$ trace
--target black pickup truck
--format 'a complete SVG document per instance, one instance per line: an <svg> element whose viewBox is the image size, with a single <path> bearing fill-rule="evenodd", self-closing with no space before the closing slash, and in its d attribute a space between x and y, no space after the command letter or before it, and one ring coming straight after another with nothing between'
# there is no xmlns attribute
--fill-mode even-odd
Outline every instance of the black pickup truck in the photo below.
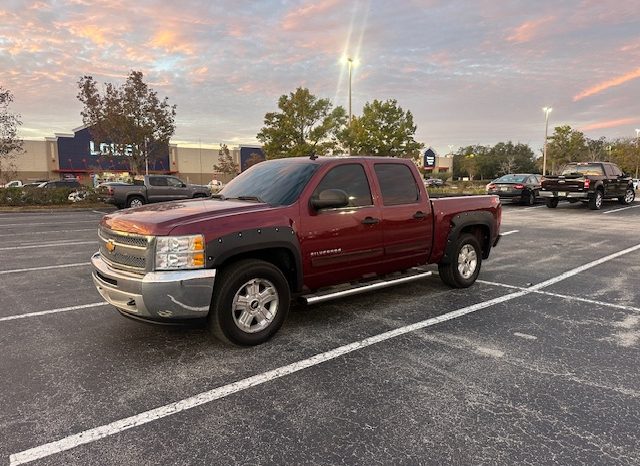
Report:
<svg viewBox="0 0 640 466"><path fill-rule="evenodd" d="M116 185L111 184L99 187L98 192L99 198L103 201L115 205L120 208L131 207L138 207L150 203L189 199L194 198L204 198L210 196L210 191L207 186L193 185L186 184L176 177L164 175L146 175L143 180L135 182L134 184Z"/></svg>
<svg viewBox="0 0 640 466"><path fill-rule="evenodd" d="M631 177L621 171L617 165L609 162L583 162L579 163L569 163L563 168L560 175L543 177L539 197L545 198L547 207L556 208L560 200L574 203L580 201L588 204L590 209L597 210L601 208L604 199L616 199L622 204L630 204L635 200L635 194Z"/></svg>

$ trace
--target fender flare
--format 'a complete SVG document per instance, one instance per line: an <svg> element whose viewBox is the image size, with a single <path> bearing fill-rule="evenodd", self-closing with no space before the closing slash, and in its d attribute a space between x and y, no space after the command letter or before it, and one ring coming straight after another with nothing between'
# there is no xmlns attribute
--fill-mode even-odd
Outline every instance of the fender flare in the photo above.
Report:
<svg viewBox="0 0 640 466"><path fill-rule="evenodd" d="M486 226L489 231L489 238L481 243L482 249L482 255L483 259L488 259L492 242L491 240L494 236L494 230L495 220L492 214L487 211L475 211L473 212L467 212L459 214L453 217L450 222L451 228L447 239L447 243L444 254L440 263L445 264L451 263L454 248L462 230L466 227L473 226Z"/></svg>
<svg viewBox="0 0 640 466"><path fill-rule="evenodd" d="M290 253L293 258L295 270L295 281L292 285L292 291L296 292L303 288L303 271L301 249L298 238L294 230L289 226L274 226L263 228L255 228L238 231L215 238L207 242L206 247L207 259L206 268L216 268L235 256L253 252L257 253L269 249L283 249Z"/></svg>

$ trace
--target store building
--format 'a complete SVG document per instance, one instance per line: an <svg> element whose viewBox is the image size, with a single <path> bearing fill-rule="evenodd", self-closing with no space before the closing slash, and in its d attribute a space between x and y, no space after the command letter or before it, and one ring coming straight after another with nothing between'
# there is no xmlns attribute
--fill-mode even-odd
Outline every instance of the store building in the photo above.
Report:
<svg viewBox="0 0 640 466"><path fill-rule="evenodd" d="M438 173L453 173L453 156L450 154L442 156L437 154L433 148L429 147L424 151L423 155L420 159L423 167L428 175Z"/></svg>
<svg viewBox="0 0 640 466"><path fill-rule="evenodd" d="M16 179L26 182L74 177L79 179L81 183L90 185L95 177L112 180L125 179L130 176L128 159L130 148L125 147L122 152L113 154L114 147L109 147L108 143L98 143L92 140L91 133L87 127L81 127L68 134L57 133L52 137L47 137L42 140L24 140L25 152L15 158ZM190 183L205 184L215 178L225 182L229 181L230 176L216 173L213 167L218 164L219 152L218 148L186 147L170 143L166 145L149 148L149 173L173 174ZM229 147L230 154L236 164L243 170L257 160L264 160L264 153L260 147L252 146Z"/></svg>

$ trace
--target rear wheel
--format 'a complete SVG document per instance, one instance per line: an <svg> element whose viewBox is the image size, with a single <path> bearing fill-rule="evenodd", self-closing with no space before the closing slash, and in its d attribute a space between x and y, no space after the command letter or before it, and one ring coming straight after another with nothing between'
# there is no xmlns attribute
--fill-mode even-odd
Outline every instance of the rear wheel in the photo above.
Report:
<svg viewBox="0 0 640 466"><path fill-rule="evenodd" d="M619 202L622 204L627 205L632 203L635 199L635 191L630 186L626 191L625 196L618 198Z"/></svg>
<svg viewBox="0 0 640 466"><path fill-rule="evenodd" d="M237 262L222 270L220 279L215 286L208 322L210 330L214 336L223 341L238 345L249 346L264 343L276 333L282 325L288 313L290 302L290 292L288 283L280 269L268 262L255 259L248 259Z"/></svg>
<svg viewBox="0 0 640 466"><path fill-rule="evenodd" d="M536 198L535 193L532 191L527 191L523 196L524 204L529 206L533 206L535 204Z"/></svg>
<svg viewBox="0 0 640 466"><path fill-rule="evenodd" d="M549 208L555 208L557 207L559 202L558 198L554 197L552 198L547 198L546 202L546 206Z"/></svg>
<svg viewBox="0 0 640 466"><path fill-rule="evenodd" d="M482 253L480 245L476 237L471 234L464 234L459 237L454 248L450 263L446 264L438 264L438 268L441 280L446 284L452 287L459 288L465 288L471 286L476 280L480 271L482 259Z"/></svg>
<svg viewBox="0 0 640 466"><path fill-rule="evenodd" d="M131 196L127 201L127 207L129 208L133 208L142 206L145 203L143 198L139 196Z"/></svg>
<svg viewBox="0 0 640 466"><path fill-rule="evenodd" d="M592 210L600 210L602 206L603 197L603 193L599 188L590 199L589 197L589 208Z"/></svg>

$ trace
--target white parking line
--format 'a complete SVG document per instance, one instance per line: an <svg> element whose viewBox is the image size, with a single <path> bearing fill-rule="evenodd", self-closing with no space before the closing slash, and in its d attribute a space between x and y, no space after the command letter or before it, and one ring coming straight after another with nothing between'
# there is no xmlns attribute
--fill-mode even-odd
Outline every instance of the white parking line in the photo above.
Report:
<svg viewBox="0 0 640 466"><path fill-rule="evenodd" d="M63 230L50 230L30 232L25 232L5 234L0 234L0 237L18 237L22 238L26 236L36 235L41 234L45 234L50 235L60 233L80 232L87 231L97 231L96 228L91 228L89 229L85 229Z"/></svg>
<svg viewBox="0 0 640 466"><path fill-rule="evenodd" d="M615 308L640 313L640 308L629 306L605 302L567 295L545 291L537 290L533 290L533 293L556 297L563 299L582 302L601 306ZM494 286L517 290L530 290L531 288L522 287L489 281L483 280L477 280L478 283L481 283Z"/></svg>
<svg viewBox="0 0 640 466"><path fill-rule="evenodd" d="M23 227L36 226L52 226L64 224L92 223L97 225L98 219L92 220L83 220L64 222L60 222L56 221L52 222L30 223L24 223L4 224L0 224L0 227L14 227L19 226Z"/></svg>
<svg viewBox="0 0 640 466"><path fill-rule="evenodd" d="M58 246L74 245L97 244L97 239L92 241L77 241L73 242L65 241L37 244L39 245L18 246L12 247L0 248L0 251L13 250L29 249L45 247Z"/></svg>
<svg viewBox="0 0 640 466"><path fill-rule="evenodd" d="M634 206L630 206L616 209L603 212L603 214L608 214L612 213L626 210L640 207L640 205L636 205Z"/></svg>
<svg viewBox="0 0 640 466"><path fill-rule="evenodd" d="M84 262L82 263L77 263L38 267L18 269L0 270L0 275L15 273L24 272L34 271L55 269L62 268L67 268L83 266L90 265L90 262Z"/></svg>
<svg viewBox="0 0 640 466"><path fill-rule="evenodd" d="M507 236L512 234L517 233L520 231L518 230L513 230L509 231L506 232L502 233L501 232L501 236Z"/></svg>
<svg viewBox="0 0 640 466"><path fill-rule="evenodd" d="M109 304L106 302L97 302L83 305L79 305L55 309L28 313L9 316L3 317L0 318L0 322L7 321L15 320L34 317L57 313L84 309L104 306Z"/></svg>
<svg viewBox="0 0 640 466"><path fill-rule="evenodd" d="M63 438L58 440L10 455L10 466L15 466L53 455L121 432L225 397L262 384L272 381L381 342L389 340L440 323L461 317L476 311L530 294L531 292L573 276L578 273L633 251L640 249L640 244L568 271L558 276L540 283L530 288L469 306L413 324L405 326L321 353L306 359L259 374L153 409Z"/></svg>

